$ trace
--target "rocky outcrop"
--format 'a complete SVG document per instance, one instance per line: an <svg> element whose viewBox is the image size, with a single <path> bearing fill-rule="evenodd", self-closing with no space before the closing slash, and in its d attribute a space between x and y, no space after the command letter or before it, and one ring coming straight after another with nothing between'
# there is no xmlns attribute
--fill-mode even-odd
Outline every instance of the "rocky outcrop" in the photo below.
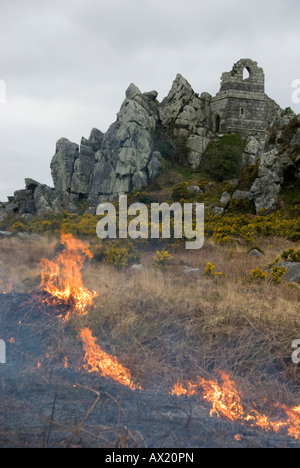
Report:
<svg viewBox="0 0 300 468"><path fill-rule="evenodd" d="M127 193L147 185L158 173L160 166L158 159L153 153L153 136L158 118L158 104L156 92L143 93L132 83L126 91L126 98L117 116L116 122L110 126L109 130L104 136L101 147L95 156L95 161L89 193L89 204L94 204L95 200L110 199L121 193Z"/></svg>
<svg viewBox="0 0 300 468"><path fill-rule="evenodd" d="M172 148L172 162L178 163L177 158L194 170L200 170L206 148L219 132L216 126L222 115L221 108L213 116L212 111L217 100L207 93L197 94L185 78L178 73L173 83L171 90L161 103L157 99L157 91L142 92L133 82L126 91L125 98L115 121L104 135L100 130L93 128L88 138L82 137L80 146L63 137L56 142L56 149L50 165L53 182L53 188L31 179L25 179L25 189L19 190L5 203L0 203L0 223L9 215L16 213L26 217L61 211L77 212L80 205L88 213L94 213L99 202L113 200L120 194L131 192L149 185L166 165L157 142L160 138ZM283 180L290 177L294 180L300 180L300 129L295 114L289 109L284 111L274 104L274 112L269 143L264 147L262 135L247 135L242 161L244 167L253 166L258 167L257 177L247 188L228 193L223 193L219 209L223 212L236 200L251 200L255 205L257 213L263 209L268 213L276 209ZM244 118L245 106L238 109L240 118ZM228 75L232 86L236 86L234 77ZM224 121L225 114L223 114L223 126L230 123Z"/></svg>
<svg viewBox="0 0 300 468"><path fill-rule="evenodd" d="M185 133L186 134L191 131L196 134L196 127L203 127L208 124L209 116L209 107L207 104L211 97L208 93L204 93L202 97L195 93L188 81L179 74L178 74L168 95L162 102L160 107L159 114L163 125L166 126L175 125L181 133Z"/></svg>
<svg viewBox="0 0 300 468"><path fill-rule="evenodd" d="M159 115L163 126L170 129L174 136L184 138L187 150L187 162L193 169L197 169L201 165L202 157L212 137L212 132L208 129L210 121L210 102L212 97L208 93L204 93L200 96L194 92L191 86L185 78L178 74L168 95L162 102L159 108Z"/></svg>
<svg viewBox="0 0 300 468"><path fill-rule="evenodd" d="M56 150L50 165L54 188L39 183L30 179L25 179L26 189L17 191L8 203L0 204L0 221L12 213L17 213L23 216L66 210L72 212L76 212L76 206L82 199L86 199L88 213L95 212L97 204L103 200L112 200L119 194L130 192L148 185L159 173L161 169L161 157L158 151L154 151L153 137L159 116L159 104L156 91L143 93L132 83L126 91L126 97L121 107L116 120L109 128L106 134L95 128L91 132L89 138L82 138L79 146L65 138L59 139L56 144Z"/></svg>

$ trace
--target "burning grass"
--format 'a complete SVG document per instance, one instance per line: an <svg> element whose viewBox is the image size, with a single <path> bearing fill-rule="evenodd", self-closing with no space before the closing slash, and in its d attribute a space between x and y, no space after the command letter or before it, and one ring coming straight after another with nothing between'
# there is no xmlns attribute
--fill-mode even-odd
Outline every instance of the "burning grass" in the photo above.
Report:
<svg viewBox="0 0 300 468"><path fill-rule="evenodd" d="M47 259L43 260L41 239L36 245L37 252L31 252L30 270L32 278L36 275L41 281L39 290L35 288L36 280L24 285L19 271L25 271L29 258L19 259L17 250L15 259L9 242L16 243L14 239L0 241L3 259L10 258L7 268L13 285L10 291L17 290L17 281L34 299L32 309L27 309L26 318L31 317L34 324L39 312L51 317L51 331L47 335L47 348L36 364L36 368L59 362L62 368L89 375L94 379L106 377L110 382L117 382L130 391L151 392L153 398L161 392L177 397L207 404L210 416L268 432L284 434L297 441L300 437L299 404L300 400L298 368L291 360L291 343L300 336L299 308L300 290L298 284L263 282L246 282L243 275L256 266L264 268L284 250L292 247L292 243L283 240L273 241L261 239L261 246L266 255L258 259L248 256L248 246L220 246L208 241L199 252L174 251L172 263L167 271L161 271L153 266L154 252L145 252L142 256L143 270L117 270L113 266L94 261L88 245L69 236L62 236L60 248L44 244ZM203 273L209 261L222 275L206 277ZM200 268L200 273L184 274L186 266ZM240 430L232 439L237 443L242 439ZM14 278L12 264L15 260L18 267ZM61 316L54 314L55 310L61 311ZM59 320L53 329L53 320Z"/></svg>
<svg viewBox="0 0 300 468"><path fill-rule="evenodd" d="M109 377L123 385L127 386L132 390L142 387L137 386L132 382L130 372L119 363L116 357L113 357L104 352L96 342L96 338L93 337L91 331L87 328L80 330L80 335L83 342L83 346L85 350L85 354L83 368L89 372L98 372L105 377Z"/></svg>
<svg viewBox="0 0 300 468"><path fill-rule="evenodd" d="M91 305L96 294L95 292L90 292L83 284L81 272L85 259L91 259L92 255L87 244L75 238L69 234L62 234L60 241L64 249L60 254L59 252L54 260L42 259L40 264L41 278L41 289L47 292L51 298L57 299L58 303L63 302L69 303L73 310L80 315L86 314L89 305ZM67 320L72 312L71 310L63 319Z"/></svg>

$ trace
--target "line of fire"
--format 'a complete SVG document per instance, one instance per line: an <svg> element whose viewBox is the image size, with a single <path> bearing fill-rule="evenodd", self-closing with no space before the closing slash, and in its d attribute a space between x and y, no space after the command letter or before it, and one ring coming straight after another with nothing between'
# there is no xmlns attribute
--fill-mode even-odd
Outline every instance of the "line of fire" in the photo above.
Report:
<svg viewBox="0 0 300 468"><path fill-rule="evenodd" d="M106 335L104 348L99 337L105 336L105 332L99 326L96 337L88 325L87 319L92 312L95 298L101 296L101 292L91 291L84 285L83 272L84 266L92 261L93 255L87 243L77 239L70 234L61 234L61 248L54 258L40 261L40 274L41 282L35 297L21 303L21 307L27 311L18 323L18 336L9 339L9 354L22 335L22 326L25 325L31 310L42 316L45 310L47 317L46 325L41 323L40 335L44 335L48 331L42 328L48 327L51 335L53 327L60 330L60 334L66 334L72 321L72 331L78 341L77 356L61 356L60 360L65 371L77 370L87 378L90 374L103 385L103 382L114 382L126 391L123 397L129 399L136 395L140 414L143 410L143 398L149 398L149 383L139 379L136 370L130 371L130 364L124 365L119 358L107 349L109 339ZM261 404L251 401L244 402L242 390L229 371L223 369L218 371L214 379L198 375L192 380L174 375L174 385L164 389L162 384L152 392L152 399L160 392L171 398L173 407L179 399L186 405L198 403L207 409L208 416L213 420L223 421L227 424L235 424L238 431L233 437L237 444L242 438L241 430L259 429L266 434L280 434L295 441L300 441L300 406L289 406L278 401L274 403L274 411L271 416L261 410ZM59 397L57 387L52 408L52 416L45 417L45 425L43 435L43 445L48 440L50 432L58 428L72 433L78 436L83 434L83 424L97 404L105 405L114 402L118 407L119 417L123 410L116 397L105 390L96 390L87 385L74 383L73 387L79 389L85 388L95 400L75 429L55 420L56 401ZM132 434L127 427L122 435L135 441L136 445L145 444L143 437ZM47 353L34 364L35 369L40 369L47 365ZM2 291L1 298L8 299L12 292ZM39 385L47 384L48 375ZM8 364L1 366L1 373ZM110 436L106 435L103 440L108 440ZM15 305L13 296L10 301ZM162 376L162 383L167 376ZM23 354L19 360L25 359ZM20 390L23 384L19 382Z"/></svg>

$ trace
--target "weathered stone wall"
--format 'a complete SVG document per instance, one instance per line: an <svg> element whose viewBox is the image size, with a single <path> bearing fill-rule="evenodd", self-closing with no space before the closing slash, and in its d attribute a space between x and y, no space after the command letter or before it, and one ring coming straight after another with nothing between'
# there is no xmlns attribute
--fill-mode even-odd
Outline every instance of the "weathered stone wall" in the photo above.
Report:
<svg viewBox="0 0 300 468"><path fill-rule="evenodd" d="M211 128L215 131L224 133L229 132L238 132L245 136L257 136L261 143L264 144L266 135L266 131L270 125L274 117L274 113L279 111L280 107L266 95L264 91L264 83L265 79L263 70L257 66L257 63L249 59L242 59L233 66L231 72L226 72L222 74L220 91L211 101ZM244 71L247 70L249 77L244 79Z"/></svg>

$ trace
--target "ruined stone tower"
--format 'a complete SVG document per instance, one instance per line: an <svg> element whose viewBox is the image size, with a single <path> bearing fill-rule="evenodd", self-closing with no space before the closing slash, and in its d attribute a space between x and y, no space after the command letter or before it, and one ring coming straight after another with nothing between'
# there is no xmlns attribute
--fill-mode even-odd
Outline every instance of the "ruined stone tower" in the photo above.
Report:
<svg viewBox="0 0 300 468"><path fill-rule="evenodd" d="M274 117L274 112L278 108L277 104L268 97L265 93L265 79L263 69L258 67L256 62L249 59L241 59L235 64L230 72L226 72L222 74L220 91L212 98L211 105L211 126L214 131L223 133L234 132L238 132L245 136L255 135L262 144L265 142L266 132Z"/></svg>

